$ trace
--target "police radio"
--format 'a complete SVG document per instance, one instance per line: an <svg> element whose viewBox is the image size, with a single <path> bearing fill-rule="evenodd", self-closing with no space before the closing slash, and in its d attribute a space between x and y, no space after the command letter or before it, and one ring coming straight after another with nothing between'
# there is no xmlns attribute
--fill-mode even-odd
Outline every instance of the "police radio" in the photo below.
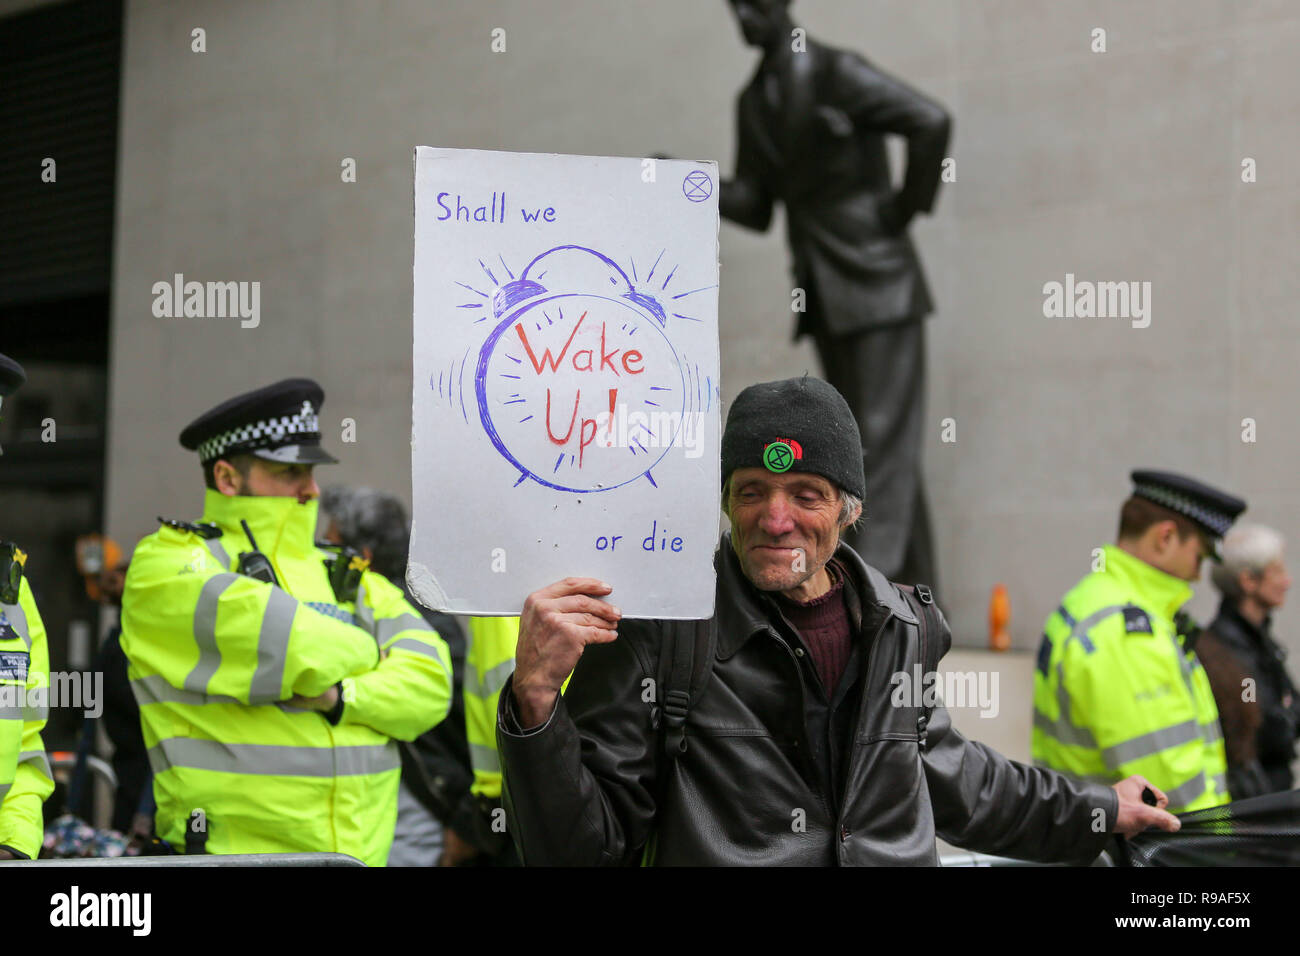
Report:
<svg viewBox="0 0 1300 956"><path fill-rule="evenodd" d="M278 580L270 561L257 547L256 541L246 520L241 520L241 525L253 550L246 552L241 552L238 559L237 568L238 573L279 587Z"/></svg>
<svg viewBox="0 0 1300 956"><path fill-rule="evenodd" d="M369 568L369 561L359 552L348 546L337 546L337 554L323 561L328 574L329 582L337 600L344 603L356 601L362 575Z"/></svg>
<svg viewBox="0 0 1300 956"><path fill-rule="evenodd" d="M23 570L27 555L12 542L0 542L0 603L13 605L18 603Z"/></svg>

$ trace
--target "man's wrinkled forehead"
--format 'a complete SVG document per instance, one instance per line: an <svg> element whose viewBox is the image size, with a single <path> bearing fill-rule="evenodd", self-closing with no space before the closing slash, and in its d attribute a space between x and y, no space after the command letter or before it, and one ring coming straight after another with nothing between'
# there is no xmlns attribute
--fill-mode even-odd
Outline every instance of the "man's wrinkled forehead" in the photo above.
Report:
<svg viewBox="0 0 1300 956"><path fill-rule="evenodd" d="M779 487L790 489L804 487L815 488L829 496L837 495L839 488L832 482L823 476L810 472L797 472L793 471L777 474L771 472L764 468L750 467L743 467L735 470L730 477L730 488L735 492L746 486Z"/></svg>

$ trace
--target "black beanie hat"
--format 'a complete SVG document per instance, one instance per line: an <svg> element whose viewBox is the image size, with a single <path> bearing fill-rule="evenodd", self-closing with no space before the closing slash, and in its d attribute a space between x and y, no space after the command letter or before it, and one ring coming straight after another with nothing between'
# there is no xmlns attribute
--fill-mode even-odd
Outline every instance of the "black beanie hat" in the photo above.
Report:
<svg viewBox="0 0 1300 956"><path fill-rule="evenodd" d="M794 471L819 474L858 499L865 497L865 478L860 430L846 401L830 383L806 376L758 384L745 388L731 404L721 442L722 474L723 485L738 467L763 467L775 473Z"/></svg>

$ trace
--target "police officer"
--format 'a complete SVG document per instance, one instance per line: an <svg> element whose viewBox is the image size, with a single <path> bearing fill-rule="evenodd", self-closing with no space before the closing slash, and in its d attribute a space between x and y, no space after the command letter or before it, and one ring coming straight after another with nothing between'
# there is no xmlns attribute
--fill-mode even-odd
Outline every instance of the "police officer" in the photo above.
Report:
<svg viewBox="0 0 1300 956"><path fill-rule="evenodd" d="M207 486L201 522L167 521L138 545L128 573L123 600L122 638L154 775L158 834L179 851L221 853L331 851L349 854L373 866L385 863L393 839L400 768L397 740L409 741L444 719L453 683L447 646L391 582L368 570L359 554L320 550L314 543L319 494L312 467L336 460L321 448L318 415L324 396L320 385L308 379L287 379L231 399L194 420L180 435L181 445L198 453Z"/></svg>
<svg viewBox="0 0 1300 956"><path fill-rule="evenodd" d="M1123 506L1117 543L1095 551L1094 570L1065 595L1059 608L1048 617L1036 664L1032 753L1036 764L1109 783L1134 774L1142 776L1167 794L1171 813L1213 807L1228 802L1224 745L1210 682L1192 650L1195 628L1179 610L1191 596L1204 558L1217 559L1218 541L1245 507L1244 501L1182 475L1141 469L1132 473L1133 493Z"/></svg>
<svg viewBox="0 0 1300 956"><path fill-rule="evenodd" d="M48 654L45 631L29 583L22 571L26 556L14 543L0 540L0 860L36 858L43 840L43 803L55 788L41 736L48 710L42 697L48 687ZM0 353L0 403L26 381L25 371L18 363Z"/></svg>

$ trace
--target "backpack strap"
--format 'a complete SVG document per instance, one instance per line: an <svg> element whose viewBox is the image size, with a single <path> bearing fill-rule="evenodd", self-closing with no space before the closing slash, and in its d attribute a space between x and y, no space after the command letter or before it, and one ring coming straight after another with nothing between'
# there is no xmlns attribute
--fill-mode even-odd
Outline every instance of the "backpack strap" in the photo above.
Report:
<svg viewBox="0 0 1300 956"><path fill-rule="evenodd" d="M908 603L917 619L918 635L922 668L922 680L928 675L937 673L939 661L946 649L942 646L939 613L928 585L918 584L912 585L895 585ZM921 706L917 721L918 738L921 751L926 749L927 727L934 708Z"/></svg>
<svg viewBox="0 0 1300 956"><path fill-rule="evenodd" d="M661 675L667 663L667 680L661 680L659 720L662 728L662 743L665 755L670 763L687 750L685 723L692 705L699 700L711 675L714 652L714 622L710 620L672 622L661 652Z"/></svg>

